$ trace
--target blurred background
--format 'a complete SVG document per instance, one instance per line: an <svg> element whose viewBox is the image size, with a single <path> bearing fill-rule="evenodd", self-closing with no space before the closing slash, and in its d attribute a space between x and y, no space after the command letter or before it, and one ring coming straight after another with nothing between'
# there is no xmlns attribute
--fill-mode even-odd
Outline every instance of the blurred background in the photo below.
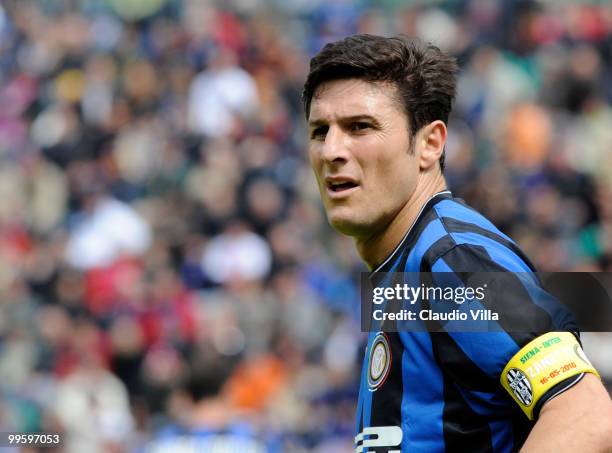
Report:
<svg viewBox="0 0 612 453"><path fill-rule="evenodd" d="M604 1L445 1L167 0L5 0L0 11L0 431L56 431L64 433L64 452L188 451L187 444L205 451L239 445L241 451L336 452L351 451L357 384L362 356L358 314L358 276L364 269L350 241L328 228L305 153L306 135L300 97L309 59L327 42L358 32L388 35L402 33L433 42L457 56L462 69L447 150L447 178L451 189L518 241L541 271L612 271L612 3ZM603 333L584 335L585 348L609 387L612 382L612 337Z"/></svg>

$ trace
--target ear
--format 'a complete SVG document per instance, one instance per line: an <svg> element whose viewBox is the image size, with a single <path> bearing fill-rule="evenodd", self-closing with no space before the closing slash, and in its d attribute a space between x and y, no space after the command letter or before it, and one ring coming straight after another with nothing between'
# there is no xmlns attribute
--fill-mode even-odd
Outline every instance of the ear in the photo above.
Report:
<svg viewBox="0 0 612 453"><path fill-rule="evenodd" d="M420 170L428 171L435 166L439 167L438 162L444 150L447 136L447 128L443 121L436 120L422 127L415 137L417 141L416 146L419 147L420 165Z"/></svg>

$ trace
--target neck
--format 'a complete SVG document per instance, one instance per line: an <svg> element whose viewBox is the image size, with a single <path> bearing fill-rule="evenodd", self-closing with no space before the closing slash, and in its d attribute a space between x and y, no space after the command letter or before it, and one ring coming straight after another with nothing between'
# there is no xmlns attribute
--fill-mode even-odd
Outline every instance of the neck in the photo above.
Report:
<svg viewBox="0 0 612 453"><path fill-rule="evenodd" d="M415 221L423 205L435 194L446 189L446 181L441 173L437 173L435 177L430 179L420 179L412 195L408 201L388 224L381 230L365 238L356 238L355 242L357 250L362 260L367 264L369 269L373 269L390 255L408 231Z"/></svg>
<svg viewBox="0 0 612 453"><path fill-rule="evenodd" d="M190 420L192 426L198 427L205 426L211 429L221 429L229 424L236 416L235 412L228 402L220 396L215 396L195 403Z"/></svg>

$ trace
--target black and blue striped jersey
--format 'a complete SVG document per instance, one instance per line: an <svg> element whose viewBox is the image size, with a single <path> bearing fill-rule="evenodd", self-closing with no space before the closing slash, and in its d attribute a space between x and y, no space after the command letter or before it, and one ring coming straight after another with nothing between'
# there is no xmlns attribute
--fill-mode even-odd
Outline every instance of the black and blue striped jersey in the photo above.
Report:
<svg viewBox="0 0 612 453"><path fill-rule="evenodd" d="M549 305L539 304L535 279L532 287L521 285L523 293L509 298L514 314L535 313L545 321L538 324L538 330L523 332L503 328L495 332L407 332L370 332L365 353L358 401L355 446L357 452L496 452L517 451L525 441L533 425L500 383L500 376L511 358L525 345L547 332L568 331L577 336L577 328L573 318L561 310L557 312ZM523 273L534 276L535 268L514 242L483 216L452 195L449 190L435 195L425 204L408 232L390 256L370 274L372 279L394 272L420 272L454 274L460 279L470 272L498 272ZM539 400L540 407L549 398L579 381L583 374L577 374L565 380ZM515 388L520 392L520 380L515 380Z"/></svg>

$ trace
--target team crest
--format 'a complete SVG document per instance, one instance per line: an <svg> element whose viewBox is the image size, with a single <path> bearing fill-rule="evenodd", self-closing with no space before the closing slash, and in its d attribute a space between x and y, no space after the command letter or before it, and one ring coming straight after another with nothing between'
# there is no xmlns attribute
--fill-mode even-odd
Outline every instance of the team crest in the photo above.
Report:
<svg viewBox="0 0 612 453"><path fill-rule="evenodd" d="M387 338L384 333L380 333L375 338L370 349L368 371L368 381L369 389L373 391L379 388L384 382L388 376L391 365L391 352Z"/></svg>
<svg viewBox="0 0 612 453"><path fill-rule="evenodd" d="M524 406L530 406L533 400L532 386L527 376L520 370L516 368L512 368L507 372L506 377L507 381L515 396Z"/></svg>

